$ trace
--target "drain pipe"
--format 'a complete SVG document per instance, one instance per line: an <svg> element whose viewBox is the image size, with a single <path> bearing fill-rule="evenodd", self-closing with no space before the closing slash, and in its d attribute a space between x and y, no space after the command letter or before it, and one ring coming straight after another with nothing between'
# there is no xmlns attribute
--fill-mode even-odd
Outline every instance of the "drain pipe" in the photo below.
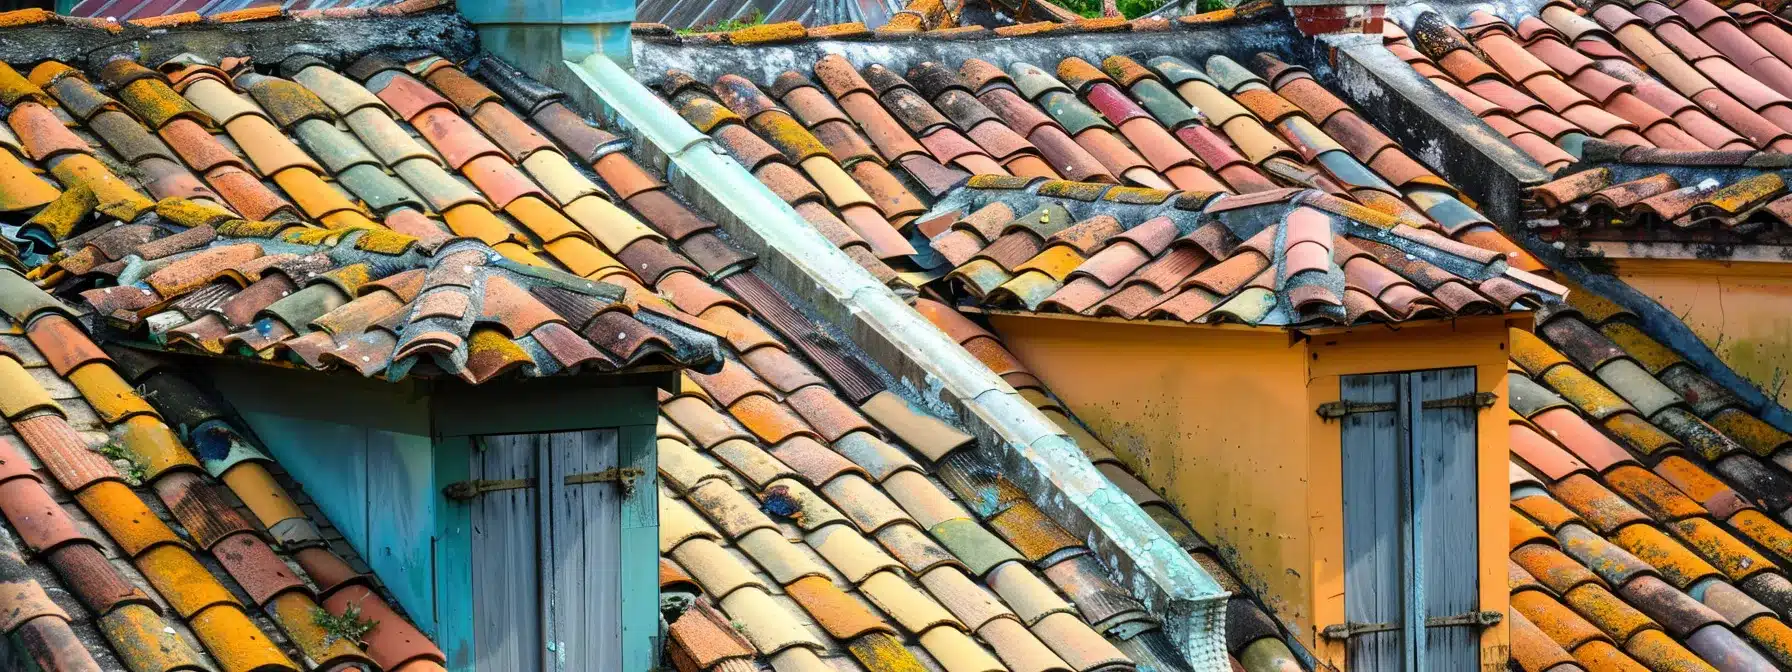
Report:
<svg viewBox="0 0 1792 672"><path fill-rule="evenodd" d="M699 209L719 221L735 242L759 254L760 267L797 292L928 404L952 414L978 438L978 445L1041 507L1096 551L1121 582L1166 624L1167 631L1194 670L1229 670L1224 642L1226 591L1127 495L1102 475L1073 441L1003 380L812 229L789 206L616 63L598 54L565 66L594 93L616 129L627 129L646 141L637 145Z"/></svg>

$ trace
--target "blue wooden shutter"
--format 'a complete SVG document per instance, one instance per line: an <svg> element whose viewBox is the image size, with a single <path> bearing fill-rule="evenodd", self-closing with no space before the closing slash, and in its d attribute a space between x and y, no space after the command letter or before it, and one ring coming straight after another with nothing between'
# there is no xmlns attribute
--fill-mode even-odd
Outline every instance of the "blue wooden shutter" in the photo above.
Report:
<svg viewBox="0 0 1792 672"><path fill-rule="evenodd" d="M1470 617L1478 610L1477 412L1474 368L1456 368L1407 373L1346 376L1341 380L1341 438L1346 567L1345 584L1346 625L1327 629L1333 637L1346 637L1350 670L1477 670L1480 629Z"/></svg>
<svg viewBox="0 0 1792 672"><path fill-rule="evenodd" d="M1466 367L1408 373L1420 398L1414 443L1414 482L1419 486L1413 497L1419 525L1415 532L1421 558L1424 617L1433 622L1426 625L1425 670L1477 670L1480 629L1471 623L1437 624L1435 620L1470 614L1479 610L1478 594L1477 429L1478 406L1462 402L1475 394L1475 369Z"/></svg>
<svg viewBox="0 0 1792 672"><path fill-rule="evenodd" d="M1407 546L1408 539L1403 491L1406 432L1399 410L1400 388L1405 376L1397 374L1344 377L1341 397L1346 404L1386 408L1382 410L1349 413L1342 420L1342 464L1346 562L1345 607L1347 621L1359 624L1403 624ZM1396 628L1354 635L1347 642L1350 670L1398 670L1405 667L1405 632Z"/></svg>

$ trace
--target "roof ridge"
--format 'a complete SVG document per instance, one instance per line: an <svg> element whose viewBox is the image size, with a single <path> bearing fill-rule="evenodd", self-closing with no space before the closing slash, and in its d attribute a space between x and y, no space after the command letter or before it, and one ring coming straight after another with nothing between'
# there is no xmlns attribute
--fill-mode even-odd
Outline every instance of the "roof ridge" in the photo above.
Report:
<svg viewBox="0 0 1792 672"><path fill-rule="evenodd" d="M1244 2L1236 7L1168 19L1161 17L1144 17L1128 20L1123 17L1079 18L1070 22L1040 21L991 28L955 25L948 21L940 21L931 26L921 19L922 11L905 9L896 15L915 22L892 20L891 24L873 30L861 23L853 22L809 27L797 21L758 25L721 32L687 33L659 23L634 23L630 32L636 39L671 46L758 46L836 40L880 42L895 42L922 39L958 40L1075 35L1119 32L1158 33L1255 19L1272 13L1279 6L1271 2ZM934 0L916 0L920 2L938 2Z"/></svg>
<svg viewBox="0 0 1792 672"><path fill-rule="evenodd" d="M295 10L287 10L279 5L241 8L204 14L194 11L123 20L104 17L59 14L50 10L34 8L0 12L0 28L16 28L55 23L116 33L132 30L148 31L197 25L220 25L283 19L307 20L320 19L349 19L379 16L400 16L453 7L455 0L402 0L377 6Z"/></svg>

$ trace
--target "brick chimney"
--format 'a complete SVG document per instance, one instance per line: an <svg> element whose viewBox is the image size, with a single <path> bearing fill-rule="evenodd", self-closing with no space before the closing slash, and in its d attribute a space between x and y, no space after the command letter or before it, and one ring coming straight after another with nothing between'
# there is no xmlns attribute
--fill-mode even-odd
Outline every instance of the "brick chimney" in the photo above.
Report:
<svg viewBox="0 0 1792 672"><path fill-rule="evenodd" d="M1381 32L1386 3L1380 0L1284 0L1284 4L1292 14L1298 30L1308 36L1339 33L1360 33L1377 34Z"/></svg>

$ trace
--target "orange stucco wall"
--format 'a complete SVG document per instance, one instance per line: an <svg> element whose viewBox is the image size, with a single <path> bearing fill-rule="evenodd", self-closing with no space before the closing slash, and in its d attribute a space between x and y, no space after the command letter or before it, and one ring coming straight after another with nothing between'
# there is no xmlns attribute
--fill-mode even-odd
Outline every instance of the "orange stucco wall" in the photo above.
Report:
<svg viewBox="0 0 1792 672"><path fill-rule="evenodd" d="M1792 313L1784 308L1792 298L1792 264L1767 262L1734 262L1719 260L1628 259L1617 262L1619 277L1676 314L1729 366L1784 405L1792 405L1792 387L1786 380L1792 373L1792 340L1785 336L1792 332Z"/></svg>
<svg viewBox="0 0 1792 672"><path fill-rule="evenodd" d="M1143 479L1179 509L1277 615L1321 659L1343 668L1343 648L1316 637L1319 629L1344 620L1339 424L1319 419L1317 404L1338 399L1340 375L1476 365L1479 390L1495 392L1499 403L1483 412L1480 428L1481 582L1482 608L1503 611L1507 608L1506 563L1507 453L1505 383L1507 321L1488 318L1392 331L1382 327L1301 337L1283 331L1165 325L997 315L991 321L1010 349ZM1483 639L1483 669L1505 669L1507 633L1500 627L1488 630Z"/></svg>

